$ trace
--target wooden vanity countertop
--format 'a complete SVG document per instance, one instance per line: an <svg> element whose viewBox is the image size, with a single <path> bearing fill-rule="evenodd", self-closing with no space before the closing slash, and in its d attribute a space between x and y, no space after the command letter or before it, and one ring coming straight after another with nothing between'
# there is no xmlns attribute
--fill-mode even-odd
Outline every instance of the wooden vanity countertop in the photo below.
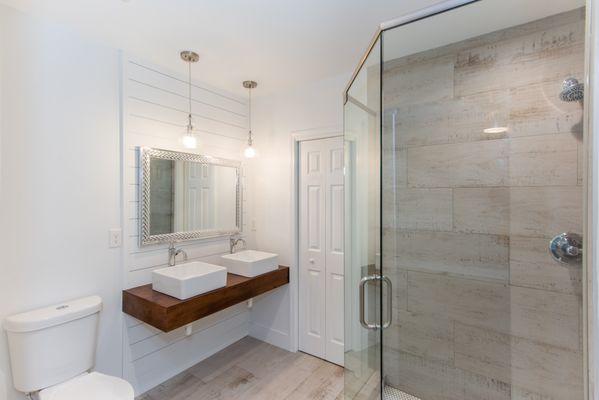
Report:
<svg viewBox="0 0 599 400"><path fill-rule="evenodd" d="M245 277L228 273L226 286L185 300L181 300L153 290L150 284L123 290L122 305L123 312L135 318L159 329L164 332L168 332L227 308L289 283L289 267L279 265L279 269L254 277Z"/></svg>

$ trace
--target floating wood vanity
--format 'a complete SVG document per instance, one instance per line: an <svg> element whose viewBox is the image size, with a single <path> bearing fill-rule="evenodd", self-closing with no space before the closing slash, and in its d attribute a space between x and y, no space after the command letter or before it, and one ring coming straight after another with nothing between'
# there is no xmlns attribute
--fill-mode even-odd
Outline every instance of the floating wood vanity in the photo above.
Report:
<svg viewBox="0 0 599 400"><path fill-rule="evenodd" d="M219 311L252 298L289 283L289 267L279 266L278 269L252 278L231 274L227 275L227 286L184 300L180 300L153 290L151 284L129 289L123 291L122 307L123 312L163 331L168 332Z"/></svg>

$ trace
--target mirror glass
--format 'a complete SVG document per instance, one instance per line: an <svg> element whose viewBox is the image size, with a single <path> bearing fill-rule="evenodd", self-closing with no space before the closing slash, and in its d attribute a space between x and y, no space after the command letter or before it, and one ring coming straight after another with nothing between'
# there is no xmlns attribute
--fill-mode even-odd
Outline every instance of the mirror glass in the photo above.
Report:
<svg viewBox="0 0 599 400"><path fill-rule="evenodd" d="M228 235L239 232L240 221L239 176L239 167L238 162L191 154L153 149L142 149L141 155L142 163L142 189L140 218L142 231L141 240L143 244L188 240L212 236Z"/></svg>

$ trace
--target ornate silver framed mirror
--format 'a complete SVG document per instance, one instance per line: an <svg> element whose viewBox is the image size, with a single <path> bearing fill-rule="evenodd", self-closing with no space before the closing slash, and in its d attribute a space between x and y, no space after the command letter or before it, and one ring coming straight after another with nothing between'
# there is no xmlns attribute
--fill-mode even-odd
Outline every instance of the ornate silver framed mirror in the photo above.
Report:
<svg viewBox="0 0 599 400"><path fill-rule="evenodd" d="M241 162L196 154L143 147L139 147L140 168L139 177L140 190L139 195L139 214L140 246L169 242L176 242L239 234L242 226L242 211Z"/></svg>

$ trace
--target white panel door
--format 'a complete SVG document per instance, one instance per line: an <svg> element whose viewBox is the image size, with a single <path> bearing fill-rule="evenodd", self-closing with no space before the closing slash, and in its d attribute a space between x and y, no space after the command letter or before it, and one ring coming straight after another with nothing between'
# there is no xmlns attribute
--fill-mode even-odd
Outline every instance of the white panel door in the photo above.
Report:
<svg viewBox="0 0 599 400"><path fill-rule="evenodd" d="M343 364L344 333L343 228L343 203L344 199L343 176L343 138L331 138L327 139L301 142L300 149L299 250L300 277L299 282L299 337L300 350L341 365Z"/></svg>
<svg viewBox="0 0 599 400"><path fill-rule="evenodd" d="M325 204L326 220L326 325L326 359L343 366L344 354L344 241L344 151L342 138L334 138L327 141L327 163Z"/></svg>
<svg viewBox="0 0 599 400"><path fill-rule="evenodd" d="M212 167L208 165L196 163L185 163L186 171L186 188L187 194L186 198L187 202L186 209L189 213L186 220L187 224L185 231L192 231L213 228L213 214L210 210L214 210L214 189Z"/></svg>
<svg viewBox="0 0 599 400"><path fill-rule="evenodd" d="M299 322L300 331L299 344L301 350L324 359L326 350L326 317L325 313L326 269L325 190L325 160L326 152L321 147L320 143L315 142L302 142L300 146L301 152L300 197L299 201L300 209L299 261L300 267L299 292L300 293Z"/></svg>

